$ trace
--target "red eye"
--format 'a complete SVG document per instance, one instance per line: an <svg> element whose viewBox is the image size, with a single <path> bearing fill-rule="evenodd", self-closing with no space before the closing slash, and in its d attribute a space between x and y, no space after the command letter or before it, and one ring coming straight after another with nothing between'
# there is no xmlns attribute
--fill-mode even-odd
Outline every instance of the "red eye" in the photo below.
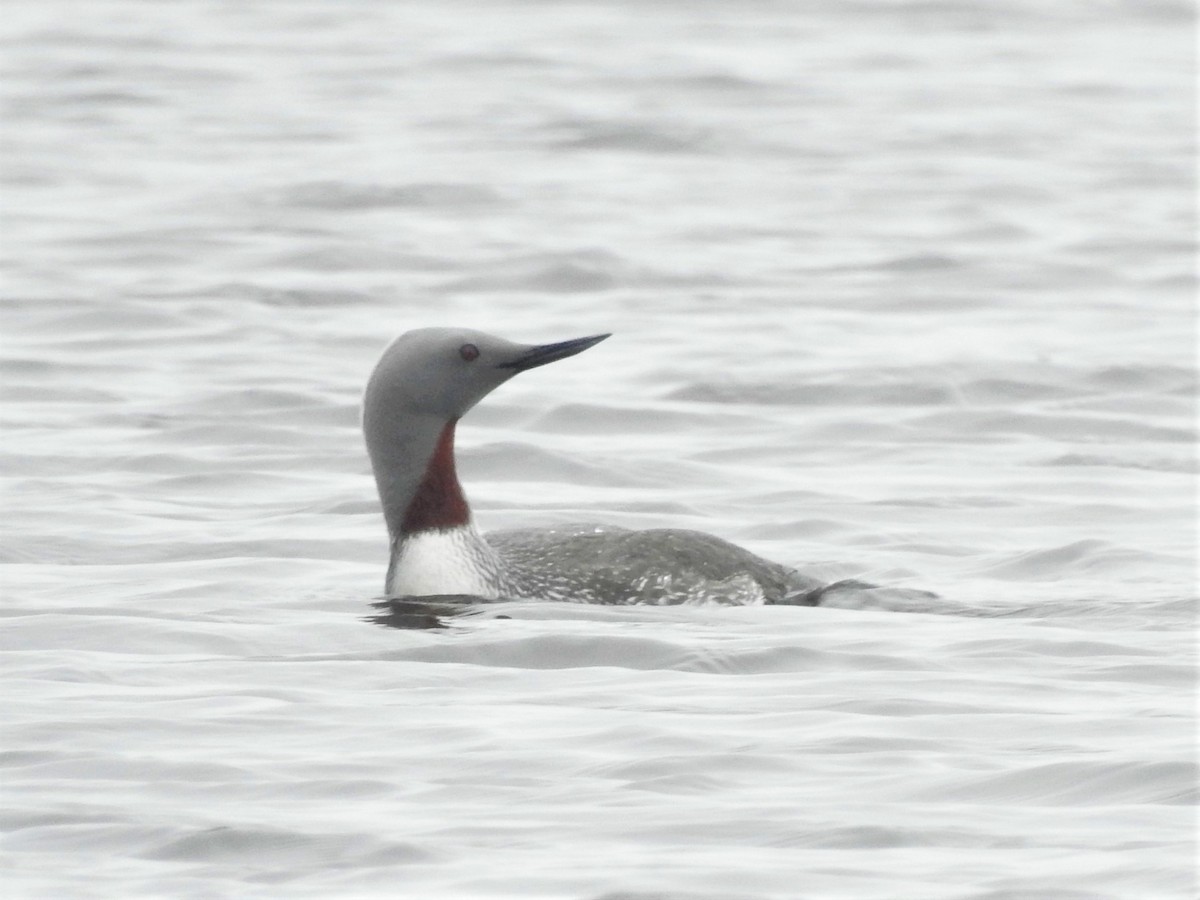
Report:
<svg viewBox="0 0 1200 900"><path fill-rule="evenodd" d="M460 356L466 361L470 362L478 358L479 354L478 348L474 344L468 343L461 346L459 350Z"/></svg>

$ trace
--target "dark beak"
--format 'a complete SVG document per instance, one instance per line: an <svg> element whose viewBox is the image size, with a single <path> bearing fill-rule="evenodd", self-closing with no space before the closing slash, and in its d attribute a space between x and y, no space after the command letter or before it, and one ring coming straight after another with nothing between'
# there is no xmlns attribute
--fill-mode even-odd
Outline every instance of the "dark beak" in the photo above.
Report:
<svg viewBox="0 0 1200 900"><path fill-rule="evenodd" d="M498 368L512 369L517 372L521 372L575 355L608 338L611 334L602 334L555 343L530 347L514 360L498 364Z"/></svg>

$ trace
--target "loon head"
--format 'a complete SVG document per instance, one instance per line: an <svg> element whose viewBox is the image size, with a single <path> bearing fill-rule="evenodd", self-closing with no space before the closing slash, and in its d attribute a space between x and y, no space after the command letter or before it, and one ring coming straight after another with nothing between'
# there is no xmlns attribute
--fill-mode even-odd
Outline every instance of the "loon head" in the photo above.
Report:
<svg viewBox="0 0 1200 900"><path fill-rule="evenodd" d="M477 331L451 328L425 328L404 333L387 348L368 381L363 404L363 430L392 543L407 534L430 529L443 529L468 524L470 514L454 468L453 442L455 423L485 396L518 373L577 354L610 336L605 334L542 345L519 344Z"/></svg>

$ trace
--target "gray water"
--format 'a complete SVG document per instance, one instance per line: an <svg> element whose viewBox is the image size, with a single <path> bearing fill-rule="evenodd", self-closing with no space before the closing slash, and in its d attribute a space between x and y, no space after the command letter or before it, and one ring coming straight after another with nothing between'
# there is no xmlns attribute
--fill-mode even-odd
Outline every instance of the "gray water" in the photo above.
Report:
<svg viewBox="0 0 1200 900"><path fill-rule="evenodd" d="M502 3L121 3L8 3L3 26L3 474L3 883L9 897L808 898L970 900L1195 897L1195 507L1194 12L1186 2ZM615 332L600 348L505 384L459 425L460 474L482 529L588 521L707 530L822 579L854 578L937 595L937 603L816 609L698 605L666 608L500 603L423 632L380 628L366 620L382 590L387 542L357 424L360 391L377 356L396 332L433 324L463 324L529 342Z"/></svg>

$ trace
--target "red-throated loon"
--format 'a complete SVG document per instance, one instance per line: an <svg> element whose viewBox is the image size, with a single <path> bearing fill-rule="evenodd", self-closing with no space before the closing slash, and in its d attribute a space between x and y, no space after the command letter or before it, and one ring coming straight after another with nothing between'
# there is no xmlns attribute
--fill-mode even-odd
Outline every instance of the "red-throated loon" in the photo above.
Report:
<svg viewBox="0 0 1200 900"><path fill-rule="evenodd" d="M610 336L605 334L542 345L519 344L476 331L450 328L427 328L404 333L387 348L368 381L364 399L363 428L390 537L390 561L384 589L389 597L471 596L488 599L566 600L579 602L672 604L697 601L814 605L822 592L822 583L711 535L679 529L629 530L615 527L589 526L494 532L484 536L476 530L456 474L453 445L456 422L485 396L520 372L578 354Z"/></svg>

